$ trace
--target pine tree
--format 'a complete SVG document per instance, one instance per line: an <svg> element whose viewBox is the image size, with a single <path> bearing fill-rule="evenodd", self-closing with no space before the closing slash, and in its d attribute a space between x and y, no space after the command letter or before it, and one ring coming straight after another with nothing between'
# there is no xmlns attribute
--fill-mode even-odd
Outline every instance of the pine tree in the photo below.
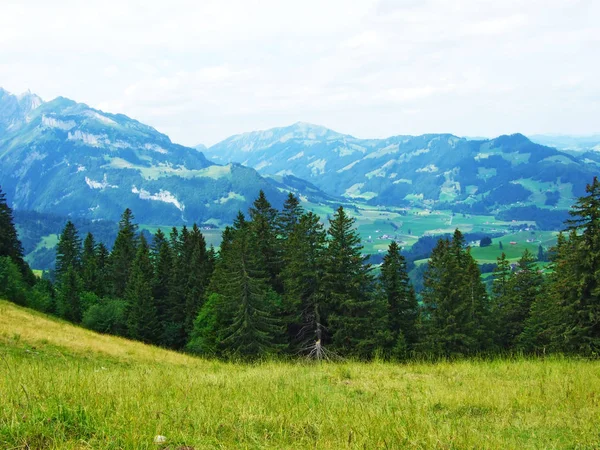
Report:
<svg viewBox="0 0 600 450"><path fill-rule="evenodd" d="M107 248L103 243L99 243L96 247L96 255L97 277L97 287L96 294L101 298L107 296L110 290L110 286L108 286L110 274L109 273L109 260L110 254Z"/></svg>
<svg viewBox="0 0 600 450"><path fill-rule="evenodd" d="M460 231L456 230L451 241L447 239L440 239L432 253L424 279L424 290L422 294L424 309L424 340L420 347L425 353L448 356L472 354L485 349L489 345L487 327L487 296L478 266L465 245L464 238Z"/></svg>
<svg viewBox="0 0 600 450"><path fill-rule="evenodd" d="M311 212L301 216L299 222L295 224L289 235L283 256L284 263L281 275L284 288L284 307L286 316L288 339L294 352L301 352L319 358L325 357L322 345L324 337L324 328L326 321L323 310L323 280L326 245L326 233L319 217Z"/></svg>
<svg viewBox="0 0 600 450"><path fill-rule="evenodd" d="M165 313L168 318L164 325L163 337L163 341L166 346L176 349L180 349L184 347L187 341L185 326L186 316L186 300L187 284L189 276L188 270L191 259L190 235L186 226L183 226L180 233L174 228L171 233L170 238L171 244L172 266Z"/></svg>
<svg viewBox="0 0 600 450"><path fill-rule="evenodd" d="M299 200L294 194L289 193L282 210L277 219L277 230L279 237L282 242L282 246L284 247L294 229L299 222L304 212Z"/></svg>
<svg viewBox="0 0 600 450"><path fill-rule="evenodd" d="M222 263L219 267L221 273L216 275L216 279L224 279L228 281L217 288L221 299L220 305L222 309L220 313L224 315L220 322L227 324L226 328L218 330L220 344L226 352L246 358L252 358L277 350L276 338L280 335L281 329L275 318L277 312L273 310L276 305L269 301L274 296L267 283L267 275L262 269L261 264L262 256L257 248L253 247L253 241L249 227L245 227L236 231L235 236L228 251L221 255Z"/></svg>
<svg viewBox="0 0 600 450"><path fill-rule="evenodd" d="M568 223L571 230L576 231L578 235L572 234L571 239L575 241L577 260L573 262L580 276L577 288L577 297L564 299L565 303L566 322L570 325L565 332L565 346L567 350L595 356L600 353L600 180L595 176L593 182L586 187L586 196L579 198L570 213L573 218Z"/></svg>
<svg viewBox="0 0 600 450"><path fill-rule="evenodd" d="M390 245L382 263L380 280L387 302L388 325L391 336L392 352L397 356L404 356L408 352L412 351L418 340L417 325L419 310L415 292L409 279L405 258L401 255L399 246L394 240Z"/></svg>
<svg viewBox="0 0 600 450"><path fill-rule="evenodd" d="M278 292L282 293L282 287L278 278L281 264L281 259L279 244L277 241L277 210L273 208L266 198L265 193L261 190L258 197L249 210L251 220L250 224L252 244L256 249L258 258L257 262L266 273L268 275L269 285Z"/></svg>
<svg viewBox="0 0 600 450"><path fill-rule="evenodd" d="M518 263L514 272L508 277L503 294L495 304L494 316L497 324L496 340L501 349L506 350L514 349L529 317L532 304L540 292L543 279L537 269L536 260L530 252L526 249Z"/></svg>
<svg viewBox="0 0 600 450"><path fill-rule="evenodd" d="M386 341L384 320L385 306L381 299L374 295L374 280L370 272L370 265L366 264L366 258L362 254L362 247L358 233L354 228L354 219L350 218L340 205L330 222L328 231L329 239L325 265L324 292L326 300L325 315L328 319L328 330L326 342L331 342L334 349L340 353L365 357L371 356L375 350L381 348Z"/></svg>
<svg viewBox="0 0 600 450"><path fill-rule="evenodd" d="M60 280L63 275L72 267L77 273L81 273L81 241L79 237L78 232L74 224L70 221L68 221L63 230L59 238L56 249L56 267L55 271L57 280Z"/></svg>
<svg viewBox="0 0 600 450"><path fill-rule="evenodd" d="M110 271L110 276L112 283L112 293L117 297L122 298L126 292L127 283L130 278L131 268L133 262L136 257L137 249L139 238L137 234L138 226L134 222L134 217L131 209L126 209L122 215L119 225L119 231L116 239L109 259Z"/></svg>
<svg viewBox="0 0 600 450"><path fill-rule="evenodd" d="M0 257L5 256L11 258L12 262L17 266L25 282L31 285L35 284L35 276L24 259L22 244L18 238L18 234L14 224L12 209L8 206L5 195L0 186Z"/></svg>
<svg viewBox="0 0 600 450"><path fill-rule="evenodd" d="M99 285L99 274L97 256L97 250L94 236L90 233L88 233L83 244L83 250L81 260L81 275L83 286L83 291L92 292L99 296L101 295L101 289Z"/></svg>
<svg viewBox="0 0 600 450"><path fill-rule="evenodd" d="M159 335L158 344L167 345L165 341L165 325L170 321L169 312L169 301L173 263L173 257L170 245L163 232L159 229L154 236L151 255L154 267L154 275L152 287L152 291L156 306L157 320L159 324Z"/></svg>
<svg viewBox="0 0 600 450"><path fill-rule="evenodd" d="M202 305L211 274L206 246L206 242L198 227L195 223L190 234L189 244L191 252L189 261L187 265L188 269L188 276L186 288L185 303L185 315L184 326L186 334L186 341L193 328L194 322Z"/></svg>
<svg viewBox="0 0 600 450"><path fill-rule="evenodd" d="M125 297L128 304L127 317L129 337L148 343L157 343L160 338L160 327L158 322L156 306L152 294L153 269L150 254L149 247L143 235L141 235L136 255L131 268L129 281L126 288Z"/></svg>
<svg viewBox="0 0 600 450"><path fill-rule="evenodd" d="M83 289L81 279L77 270L70 264L62 273L58 281L57 300L57 307L59 315L65 319L78 324L82 318L81 294Z"/></svg>

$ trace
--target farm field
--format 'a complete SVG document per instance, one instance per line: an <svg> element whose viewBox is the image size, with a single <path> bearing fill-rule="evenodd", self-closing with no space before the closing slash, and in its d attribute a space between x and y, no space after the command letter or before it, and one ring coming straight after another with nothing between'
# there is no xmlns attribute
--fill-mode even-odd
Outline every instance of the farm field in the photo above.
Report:
<svg viewBox="0 0 600 450"><path fill-rule="evenodd" d="M491 360L398 364L382 362L354 362L322 363L269 361L252 364L233 363L205 360L118 338L100 335L0 300L0 448L23 449L167 449L249 448L294 449L383 448L448 449L481 448L490 449L599 448L600 436L597 426L600 413L600 362L566 358ZM162 446L153 443L156 434L167 437Z"/></svg>

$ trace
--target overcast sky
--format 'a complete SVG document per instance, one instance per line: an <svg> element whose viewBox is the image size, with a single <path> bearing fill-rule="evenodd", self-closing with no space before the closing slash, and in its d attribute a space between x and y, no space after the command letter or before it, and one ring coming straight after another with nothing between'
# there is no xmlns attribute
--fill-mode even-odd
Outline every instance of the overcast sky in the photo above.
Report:
<svg viewBox="0 0 600 450"><path fill-rule="evenodd" d="M470 136L493 136L512 132L535 133L589 134L600 131L600 0L471 0L226 0L162 1L2 0L0 7L0 86L16 94L29 89L47 100L61 95L109 112L121 112L157 128L179 143L211 145L231 134L307 121L360 137L446 132Z"/></svg>

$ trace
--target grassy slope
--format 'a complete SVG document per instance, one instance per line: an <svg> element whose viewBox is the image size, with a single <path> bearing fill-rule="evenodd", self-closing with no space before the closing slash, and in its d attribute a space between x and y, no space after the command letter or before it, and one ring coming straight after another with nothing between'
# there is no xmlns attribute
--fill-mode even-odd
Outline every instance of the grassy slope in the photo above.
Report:
<svg viewBox="0 0 600 450"><path fill-rule="evenodd" d="M271 362L247 365L202 360L121 339L96 334L0 301L0 448L63 449L97 448L126 449L162 448L151 443L156 433L169 437L169 449L184 448L296 448L453 448L597 448L600 444L597 425L600 414L600 363L565 359L499 361L481 361L429 364L346 363L315 365Z"/></svg>

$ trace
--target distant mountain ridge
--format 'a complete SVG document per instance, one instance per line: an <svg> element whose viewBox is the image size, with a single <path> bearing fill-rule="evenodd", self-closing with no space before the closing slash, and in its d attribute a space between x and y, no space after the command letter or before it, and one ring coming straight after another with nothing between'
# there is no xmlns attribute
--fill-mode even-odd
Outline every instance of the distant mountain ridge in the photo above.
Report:
<svg viewBox="0 0 600 450"><path fill-rule="evenodd" d="M92 219L117 220L126 207L131 208L141 223L168 225L189 222L231 222L238 210L245 211L262 188L275 205L281 205L288 190L320 199L327 196L309 183L290 179L295 187L286 186L286 179L273 180L262 177L253 169L237 164L218 165L208 160L201 151L172 143L170 139L153 128L121 114L106 113L62 97L46 102L30 92L18 97L0 89L0 183L15 209L36 211Z"/></svg>
<svg viewBox="0 0 600 450"><path fill-rule="evenodd" d="M418 202L427 206L486 212L514 205L534 204L542 207L567 209L572 203L573 198L583 194L585 186L599 169L594 159L585 159L534 143L521 134L479 140L462 138L449 134L430 134L418 136L395 136L383 139L361 139L339 133L316 125L297 123L291 126L240 134L229 138L207 149L205 154L219 163L237 162L253 167L262 174L290 175L309 180L324 191L353 200L363 201L375 205L402 206Z"/></svg>

